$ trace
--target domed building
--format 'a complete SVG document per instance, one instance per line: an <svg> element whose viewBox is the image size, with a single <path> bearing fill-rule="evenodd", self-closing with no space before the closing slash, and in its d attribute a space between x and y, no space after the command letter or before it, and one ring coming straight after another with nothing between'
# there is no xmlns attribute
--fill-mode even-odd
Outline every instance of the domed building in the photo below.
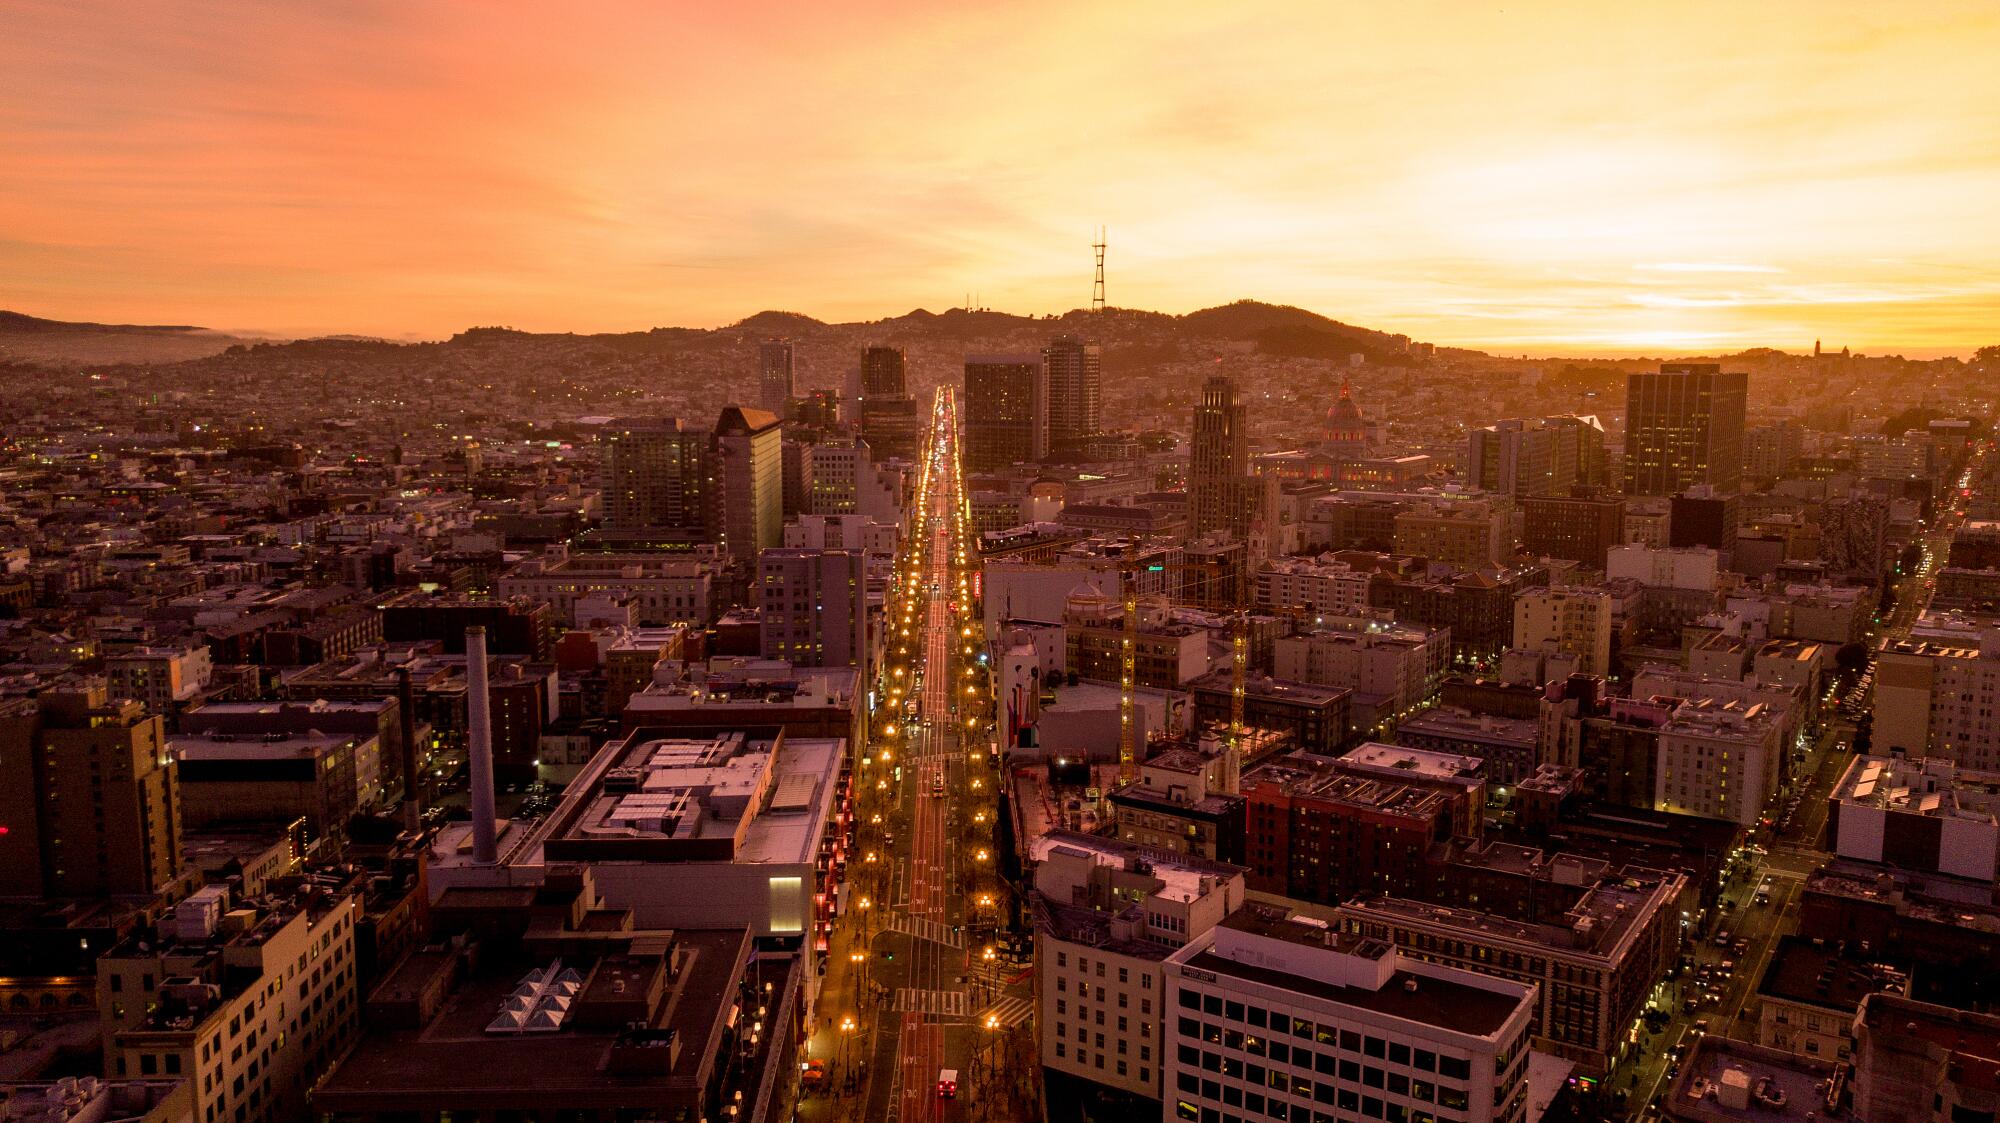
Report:
<svg viewBox="0 0 2000 1123"><path fill-rule="evenodd" d="M1353 400L1349 381L1344 378L1337 399L1327 410L1321 434L1322 443L1330 450L1346 452L1354 456L1365 455L1370 446L1369 427L1357 403Z"/></svg>

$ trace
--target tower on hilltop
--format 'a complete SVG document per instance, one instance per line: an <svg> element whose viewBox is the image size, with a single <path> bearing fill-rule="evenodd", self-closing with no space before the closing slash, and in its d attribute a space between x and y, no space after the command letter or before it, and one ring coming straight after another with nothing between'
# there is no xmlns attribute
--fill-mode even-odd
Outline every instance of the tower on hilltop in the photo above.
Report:
<svg viewBox="0 0 2000 1123"><path fill-rule="evenodd" d="M1105 268L1106 234L1105 229L1101 225L1093 245L1095 261L1095 272L1092 301L1092 312L1102 312L1105 308Z"/></svg>

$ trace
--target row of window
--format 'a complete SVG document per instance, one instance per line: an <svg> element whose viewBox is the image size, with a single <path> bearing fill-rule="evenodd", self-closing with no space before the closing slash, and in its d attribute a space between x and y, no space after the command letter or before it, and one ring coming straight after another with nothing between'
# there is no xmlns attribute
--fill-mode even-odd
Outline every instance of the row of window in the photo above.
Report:
<svg viewBox="0 0 2000 1123"><path fill-rule="evenodd" d="M1177 1024L1181 1036L1208 1041L1212 1030L1217 1042L1239 1038L1277 1060L1305 1049L1266 1039L1284 1034L1331 1048L1462 1081L1469 1078L1471 1065L1468 1058L1445 1055L1368 1035L1330 1023L1317 1023L1210 993L1200 992L1184 986L1179 992L1179 1008L1241 1024L1252 1030L1267 1030L1265 1035L1202 1023L1184 1015Z"/></svg>
<svg viewBox="0 0 2000 1123"><path fill-rule="evenodd" d="M1201 1079L1195 1069L1215 1074L1222 1080L1273 1090L1273 1094L1288 1093L1300 1099L1330 1102L1338 1090L1334 1081L1399 1097L1464 1110L1470 1098L1467 1089L1397 1073L1351 1060L1293 1053L1288 1063L1330 1079L1315 1080L1299 1072L1289 1072L1194 1047L1184 1043L1177 1046L1177 1061L1186 1068L1177 1078L1185 1091L1190 1080Z"/></svg>
<svg viewBox="0 0 2000 1123"><path fill-rule="evenodd" d="M1175 1119L1203 1123L1255 1123L1257 1116L1292 1123L1347 1123L1363 1116L1393 1123L1460 1123L1462 1117L1396 1103L1350 1091L1338 1091L1331 1100L1316 1100L1316 1106L1287 1102L1275 1096L1209 1081L1198 1081L1198 1090L1189 1094L1220 1103L1221 1107L1195 1104L1183 1096L1175 1097ZM1336 1106L1343 1114L1335 1115L1317 1107ZM1246 1115L1234 1113L1227 1108L1241 1108Z"/></svg>

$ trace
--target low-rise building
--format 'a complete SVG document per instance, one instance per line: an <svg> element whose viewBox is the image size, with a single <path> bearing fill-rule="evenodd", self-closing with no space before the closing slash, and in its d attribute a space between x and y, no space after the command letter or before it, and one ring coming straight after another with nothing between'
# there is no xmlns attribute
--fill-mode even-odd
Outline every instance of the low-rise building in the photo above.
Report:
<svg viewBox="0 0 2000 1123"><path fill-rule="evenodd" d="M247 823L287 823L304 818L310 838L344 834L349 816L383 795L379 742L374 737L306 732L239 736L227 733L179 736L169 741L169 749L179 764L180 796L186 825L196 829Z"/></svg>
<svg viewBox="0 0 2000 1123"><path fill-rule="evenodd" d="M1349 735L1387 731L1385 726L1415 711L1435 694L1451 659L1448 631L1420 626L1355 621L1351 626L1324 627L1304 634L1280 637L1273 644L1273 671L1275 678L1350 690Z"/></svg>
<svg viewBox="0 0 2000 1123"><path fill-rule="evenodd" d="M1572 904L1541 921L1517 920L1483 911L1386 896L1365 897L1345 903L1337 910L1342 931L1387 942L1416 959L1462 968L1537 986L1533 1047L1569 1061L1586 1073L1604 1075L1633 1047L1629 1031L1639 1017L1657 980L1678 959L1685 921L1680 914L1686 879L1682 874L1625 867L1589 884L1573 884Z"/></svg>
<svg viewBox="0 0 2000 1123"><path fill-rule="evenodd" d="M135 935L104 955L97 968L98 1006L104 1029L107 1076L112 1079L180 1076L191 1084L200 1123L295 1120L307 1116L307 1094L349 1047L359 1024L355 931L361 915L359 876L310 875L257 899L235 900L227 886L211 885L183 900L153 930Z"/></svg>
<svg viewBox="0 0 2000 1123"><path fill-rule="evenodd" d="M2000 875L2000 774L1960 768L1949 761L1858 755L1829 795L1828 828L1834 851L1843 858L1968 879L1991 886Z"/></svg>
<svg viewBox="0 0 2000 1123"><path fill-rule="evenodd" d="M1165 963L1170 991L1168 1120L1199 1120L1237 1114L1244 1119L1315 1116L1419 1120L1427 1118L1486 1123L1526 1120L1528 1041L1537 987L1423 961L1382 941L1339 931L1325 923L1259 902L1240 909L1174 953Z"/></svg>
<svg viewBox="0 0 2000 1123"><path fill-rule="evenodd" d="M1299 754L1270 761L1247 772L1242 782L1246 802L1245 849L1251 889L1332 905L1359 894L1375 893L1432 898L1437 874L1430 861L1432 848L1456 838L1474 838L1480 834L1486 787L1479 760L1378 744L1364 744L1339 759Z"/></svg>
<svg viewBox="0 0 2000 1123"><path fill-rule="evenodd" d="M50 1081L0 1082L0 1117L15 1123L197 1123L191 1080L184 1078L105 1080L95 1077L63 1077Z"/></svg>
<svg viewBox="0 0 2000 1123"><path fill-rule="evenodd" d="M1154 752L1141 763L1137 781L1113 789L1109 794L1118 838L1132 844L1225 862L1242 863L1245 802L1238 788L1239 753L1212 736L1202 747L1179 747Z"/></svg>
<svg viewBox="0 0 2000 1123"><path fill-rule="evenodd" d="M1869 994L1883 991L1903 993L1908 979L1894 967L1851 959L1838 945L1803 935L1780 935L1757 989L1759 1044L1824 1061L1847 1061L1852 1053L1854 1020L1862 1002Z"/></svg>
<svg viewBox="0 0 2000 1123"><path fill-rule="evenodd" d="M2000 691L2000 632L1963 616L1925 614L1907 639L1885 645L1877 655L1871 744L1878 750L1951 760L1967 768L2000 772L2000 723L1992 719L1993 700Z"/></svg>
<svg viewBox="0 0 2000 1123"><path fill-rule="evenodd" d="M1416 749L1483 760L1483 775L1493 787L1512 786L1533 773L1537 765L1538 722L1532 719L1475 714L1442 706L1419 714L1398 723L1395 732L1396 743Z"/></svg>
<svg viewBox="0 0 2000 1123"><path fill-rule="evenodd" d="M1662 1117L1682 1123L1843 1123L1874 1119L1847 1110L1845 1072L1834 1063L1736 1040L1717 1034L1695 1035L1692 1047L1679 1064L1679 1071L1660 1098Z"/></svg>
<svg viewBox="0 0 2000 1123"><path fill-rule="evenodd" d="M1074 1094L1078 1088L1102 1089L1126 1098L1130 1118L1158 1117L1166 1062L1163 1026L1170 1014L1164 965L1169 955L1203 934L1244 903L1243 869L1091 835L1051 831L1031 843L1039 1050L1048 1097Z"/></svg>
<svg viewBox="0 0 2000 1123"><path fill-rule="evenodd" d="M594 897L588 877L569 875L538 886L453 889L441 898L433 913L437 942L405 956L367 997L367 1027L333 1073L311 1093L315 1112L342 1123L388 1123L409 1118L769 1119L795 1092L806 1003L796 959L760 954L744 928L656 929L636 924L631 913Z"/></svg>
<svg viewBox="0 0 2000 1123"><path fill-rule="evenodd" d="M1668 723L1659 729L1654 809L1732 821L1747 826L1755 823L1777 789L1783 758L1788 748L1787 725L1782 713L1762 704L1716 703L1708 698L1678 705Z"/></svg>
<svg viewBox="0 0 2000 1123"><path fill-rule="evenodd" d="M1854 1026L1855 1052L1852 1080L1854 1115L1868 1123L1939 1123L1992 1118L2000 1113L2000 1016L1953 1009L1878 992L1865 998Z"/></svg>

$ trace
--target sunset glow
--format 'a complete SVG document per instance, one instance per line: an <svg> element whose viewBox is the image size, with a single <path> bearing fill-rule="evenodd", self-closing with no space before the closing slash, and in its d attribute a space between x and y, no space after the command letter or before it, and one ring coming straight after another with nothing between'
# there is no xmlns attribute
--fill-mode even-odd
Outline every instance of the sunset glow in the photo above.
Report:
<svg viewBox="0 0 2000 1123"><path fill-rule="evenodd" d="M1971 351L2000 319L2000 10L1990 4L1008 5L425 4L143 5L0 2L0 307L56 318L189 323L236 331L438 337L475 323L578 332L727 323L767 306L847 321L978 301L1016 313L1060 312L1089 303L1091 233L1108 226L1110 303L1179 312L1252 296L1438 342L1515 353L1648 353L1829 344L1921 354Z"/></svg>

